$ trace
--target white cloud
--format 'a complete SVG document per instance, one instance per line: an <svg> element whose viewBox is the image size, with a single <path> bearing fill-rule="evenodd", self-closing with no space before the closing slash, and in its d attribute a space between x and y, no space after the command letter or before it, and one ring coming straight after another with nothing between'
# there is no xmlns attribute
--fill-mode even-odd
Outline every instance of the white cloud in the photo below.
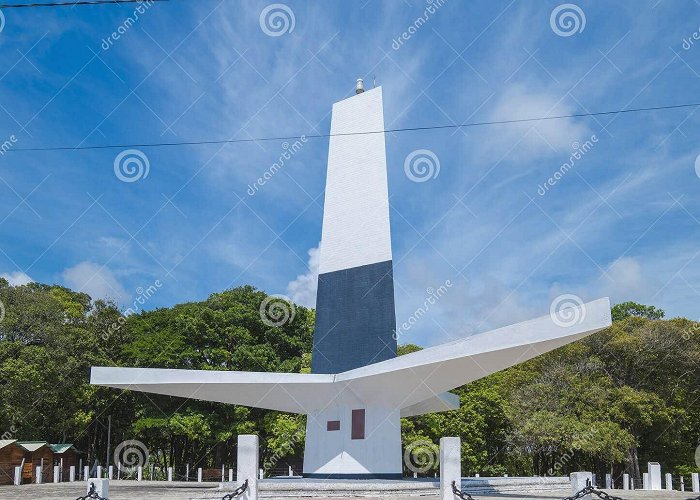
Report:
<svg viewBox="0 0 700 500"><path fill-rule="evenodd" d="M123 302L128 300L130 296L108 267L85 261L63 271L62 276L66 285L74 290L87 293L94 299L110 298L118 302Z"/></svg>
<svg viewBox="0 0 700 500"><path fill-rule="evenodd" d="M315 307L318 277L318 271L320 259L320 243L319 246L308 250L309 257L308 266L309 269L307 273L298 276L292 281L287 284L287 293L294 302L309 307Z"/></svg>
<svg viewBox="0 0 700 500"><path fill-rule="evenodd" d="M632 257L622 257L608 266L606 273L599 278L600 293L606 295L610 296L612 304L627 301L633 301L643 303L651 303L654 295L659 288L652 283L649 272L644 272L642 266L638 260Z"/></svg>
<svg viewBox="0 0 700 500"><path fill-rule="evenodd" d="M483 158L492 160L501 158L508 152L521 163L557 153L566 153L572 150L572 143L585 141L590 137L591 131L587 126L570 119L560 119L499 125L496 133L488 127L479 132L478 149L477 153L481 153ZM575 105L567 98L562 99L556 92L543 91L530 86L514 85L502 92L490 115L491 120L498 121L570 114L576 111ZM562 162L569 156L565 155Z"/></svg>
<svg viewBox="0 0 700 500"><path fill-rule="evenodd" d="M32 278L25 273L20 271L15 272L5 273L0 274L0 278L4 278L8 281L10 285L14 286L18 286L25 285L34 281Z"/></svg>

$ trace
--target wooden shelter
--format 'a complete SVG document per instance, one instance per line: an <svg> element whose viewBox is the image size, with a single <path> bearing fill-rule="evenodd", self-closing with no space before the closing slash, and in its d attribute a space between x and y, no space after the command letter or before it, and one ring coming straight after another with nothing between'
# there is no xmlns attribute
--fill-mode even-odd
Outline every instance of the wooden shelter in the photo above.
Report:
<svg viewBox="0 0 700 500"><path fill-rule="evenodd" d="M42 482L49 482L53 481L53 453L47 442L41 441L19 441L15 443L23 450L25 462L22 472L22 482L36 482L36 467L43 465L42 474Z"/></svg>
<svg viewBox="0 0 700 500"><path fill-rule="evenodd" d="M16 440L12 439L8 440L0 440L0 485L12 485L14 482L14 468L21 465L22 460L24 456L24 450L16 444Z"/></svg>
<svg viewBox="0 0 700 500"><path fill-rule="evenodd" d="M77 474L79 473L78 469L79 467L80 451L75 448L72 443L59 443L57 444L50 444L49 446L53 453L53 465L61 467L61 481L66 481L69 476L69 471L71 466L74 466Z"/></svg>

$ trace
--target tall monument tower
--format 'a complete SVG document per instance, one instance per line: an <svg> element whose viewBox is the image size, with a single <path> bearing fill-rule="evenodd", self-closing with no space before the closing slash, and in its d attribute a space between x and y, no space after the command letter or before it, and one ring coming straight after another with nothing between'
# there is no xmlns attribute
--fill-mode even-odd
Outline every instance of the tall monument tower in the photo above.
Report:
<svg viewBox="0 0 700 500"><path fill-rule="evenodd" d="M247 406L308 415L303 474L313 477L398 477L402 476L400 418L459 408L459 398L448 391L582 338L611 324L609 299L605 298L570 308L559 317L553 312L541 317L396 357L394 294L383 112L381 87L364 92L358 80L358 94L333 105L318 282L316 321L313 339L312 374L145 368L92 367L91 384L131 390Z"/></svg>
<svg viewBox="0 0 700 500"><path fill-rule="evenodd" d="M335 374L396 357L394 293L382 93L381 86L364 92L358 80L358 94L334 104L332 113L316 307L316 322L313 340L312 373ZM379 477L400 476L400 422L398 408L371 405L351 392L344 392L326 406L310 414L307 420L307 437L304 458L304 474L312 476L350 477L369 474Z"/></svg>

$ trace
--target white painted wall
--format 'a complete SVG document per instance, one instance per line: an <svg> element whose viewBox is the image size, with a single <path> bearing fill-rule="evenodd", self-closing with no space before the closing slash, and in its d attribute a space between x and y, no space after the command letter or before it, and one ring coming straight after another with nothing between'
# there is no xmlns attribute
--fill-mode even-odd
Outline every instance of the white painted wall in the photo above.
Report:
<svg viewBox="0 0 700 500"><path fill-rule="evenodd" d="M375 134L330 136L319 273L325 273L390 260L392 256L391 250L385 136L384 132ZM331 134L341 134L384 130L382 88L378 87L333 104Z"/></svg>
<svg viewBox="0 0 700 500"><path fill-rule="evenodd" d="M344 394L340 400L320 411L308 415L307 422L306 443L304 457L304 473L333 474L400 474L402 469L401 460L401 442L399 409L376 405L368 405L352 394ZM351 419L352 409L365 409L365 439L351 439ZM340 431L327 431L328 420L340 420Z"/></svg>

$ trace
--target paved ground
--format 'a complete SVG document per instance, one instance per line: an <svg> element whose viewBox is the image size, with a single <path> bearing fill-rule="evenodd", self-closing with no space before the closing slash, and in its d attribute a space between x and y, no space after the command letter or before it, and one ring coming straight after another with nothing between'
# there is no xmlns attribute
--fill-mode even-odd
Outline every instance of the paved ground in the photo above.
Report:
<svg viewBox="0 0 700 500"><path fill-rule="evenodd" d="M189 500L196 497L200 497L217 485L214 483L179 483L147 482L137 483L133 481L114 481L110 486L110 500ZM80 496L85 495L85 483L61 483L63 484L25 485L19 487L11 486L0 486L0 500L74 500ZM626 500L684 500L698 495L694 493L670 491L657 492L612 490L608 492L619 496ZM568 491L540 493L510 493L482 495L473 495L476 500L548 500L561 499L571 493ZM377 500L435 500L438 496L423 496L421 497L373 497ZM333 499L320 499L315 500L337 500L338 496ZM372 497L364 497L364 500L371 500Z"/></svg>

